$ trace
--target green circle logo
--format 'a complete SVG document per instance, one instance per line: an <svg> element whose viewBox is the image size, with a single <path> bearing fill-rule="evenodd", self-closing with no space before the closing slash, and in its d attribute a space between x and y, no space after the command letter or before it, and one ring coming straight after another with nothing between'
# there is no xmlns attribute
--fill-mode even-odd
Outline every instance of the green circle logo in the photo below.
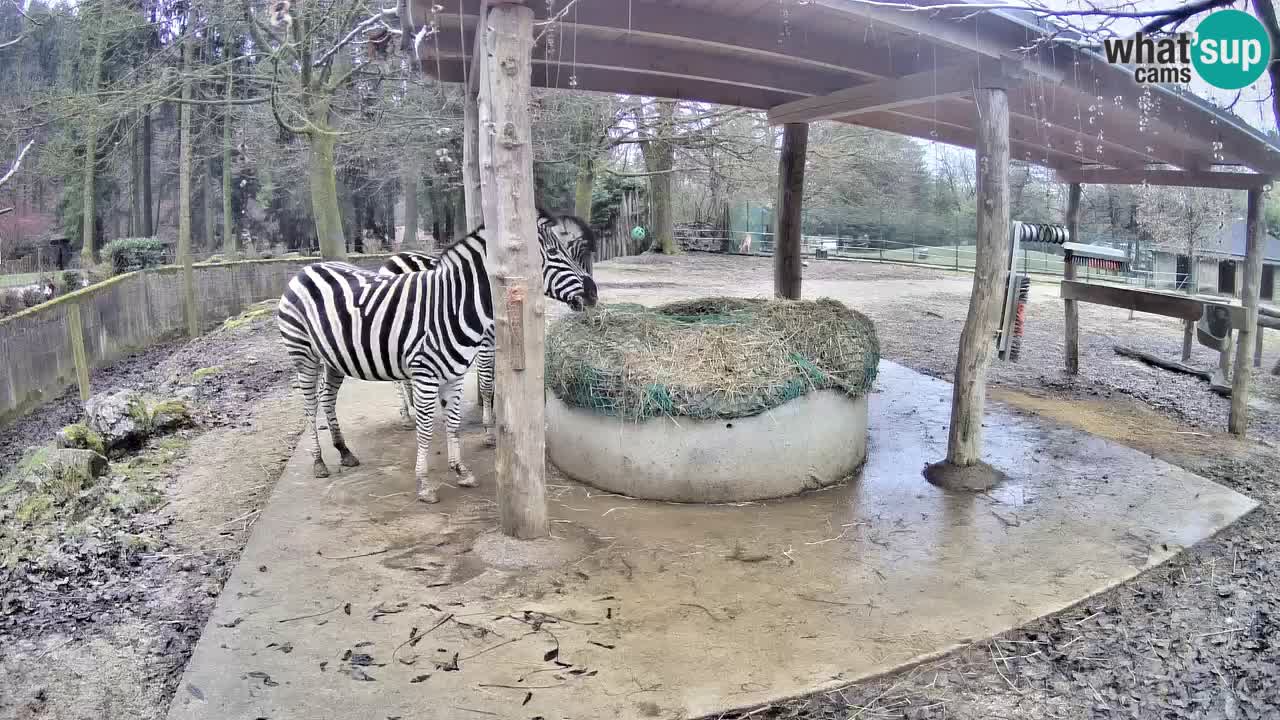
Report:
<svg viewBox="0 0 1280 720"><path fill-rule="evenodd" d="M1260 21L1248 13L1239 10L1229 9L1213 12L1203 19L1197 28L1192 57L1194 66L1201 78L1214 87L1226 90L1241 89L1257 81L1265 71L1271 57L1272 50L1270 37Z"/></svg>

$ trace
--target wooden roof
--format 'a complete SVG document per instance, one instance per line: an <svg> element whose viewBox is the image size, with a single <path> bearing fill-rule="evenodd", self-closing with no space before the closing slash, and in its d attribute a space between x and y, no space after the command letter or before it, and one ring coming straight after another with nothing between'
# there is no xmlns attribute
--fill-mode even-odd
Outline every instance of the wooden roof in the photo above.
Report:
<svg viewBox="0 0 1280 720"><path fill-rule="evenodd" d="M1223 171L1251 171L1269 176L1280 174L1280 147L1243 121L1188 92L1136 85L1128 71L1046 33L1047 25L1028 13L950 9L923 12L845 0L557 0L552 4L561 21L549 26L547 2L529 2L535 13L534 86L637 94L723 104L769 111L774 122L832 119L970 148L975 140L974 82L1009 84L1011 157L1056 169L1063 179L1093 182L1141 182L1147 170L1160 166L1168 183L1215 185ZM447 81L460 81L474 59L474 31L485 0L408 0L400 18L411 32L434 22L439 31L418 43L418 55L427 71ZM1266 179L1227 178L1227 185L1250 186ZM915 0L917 6L938 0Z"/></svg>

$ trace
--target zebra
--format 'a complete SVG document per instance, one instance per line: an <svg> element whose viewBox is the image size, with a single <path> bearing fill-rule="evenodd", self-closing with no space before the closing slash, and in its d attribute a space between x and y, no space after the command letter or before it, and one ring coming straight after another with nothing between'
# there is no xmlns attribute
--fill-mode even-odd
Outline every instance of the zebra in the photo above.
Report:
<svg viewBox="0 0 1280 720"><path fill-rule="evenodd" d="M577 216L563 215L554 217L553 227L569 254L587 274L591 276L592 260L597 247L595 235L588 224ZM482 422L485 429L485 444L491 448L497 443L493 428L493 410L495 345L490 334L476 357L477 378L482 410ZM430 270L435 267L437 260L433 255L414 251L404 251L391 256L378 271L379 275L392 275ZM412 394L407 383L400 383L397 388L401 403L401 417L406 422L410 422L413 416ZM545 295L555 298L556 275L552 267L546 266L543 274ZM540 214L549 215L540 209Z"/></svg>
<svg viewBox="0 0 1280 720"><path fill-rule="evenodd" d="M448 464L463 488L476 486L474 474L461 462L459 437L462 378L494 327L492 297L486 262L488 239L483 226L442 249L435 270L383 276L344 262L321 262L307 266L290 280L277 308L277 322L285 347L297 370L297 382L303 393L307 428L313 443L313 474L319 478L330 476L319 446L316 418L318 385L324 377L319 399L342 466L355 467L360 462L347 446L336 418L336 396L346 376L375 381L410 381L415 411L417 446L415 473L418 500L428 503L438 502L438 485L428 482L429 448L437 399L445 406ZM554 297L577 310L596 303L596 286L564 249L559 235L552 227L554 219L539 211L537 229L542 265L555 269Z"/></svg>

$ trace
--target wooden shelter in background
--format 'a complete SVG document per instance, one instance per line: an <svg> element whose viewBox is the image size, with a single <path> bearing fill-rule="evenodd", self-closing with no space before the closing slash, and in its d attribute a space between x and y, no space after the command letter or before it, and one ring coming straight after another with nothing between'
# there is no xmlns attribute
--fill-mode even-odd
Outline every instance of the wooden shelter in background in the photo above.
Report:
<svg viewBox="0 0 1280 720"><path fill-rule="evenodd" d="M405 46L414 50L423 70L445 81L465 82L485 105L486 79L496 77L485 59L501 55L504 72L516 70L534 86L633 94L767 110L770 122L783 126L775 271L778 295L800 296L799 227L808 122L834 120L973 149L978 156L978 233L974 291L958 354L948 460L957 465L972 465L979 459L984 382L1008 264L1008 163L1016 159L1052 168L1072 189L1067 225L1075 229L1080 184L1157 184L1249 190L1250 232L1242 293L1245 321L1237 330L1244 349L1256 328L1260 264L1262 188L1280 171L1280 147L1238 118L1189 93L1135 84L1131 72L1072 42L1075 38L1029 12L965 9L952 0L916 0L899 8L850 0L564 0L523 4L491 0L405 0L399 11ZM1231 430L1244 433L1250 369L1237 352ZM528 141L528 114L506 128L480 122L481 140ZM532 201L532 179L496 174L494 183L526 204ZM541 325L522 327L525 362L541 365ZM502 33L516 14L532 36L512 55ZM542 417L505 417L513 435L542 434ZM1078 368L1073 345L1077 308L1068 300L1068 370ZM534 266L514 264L507 270L523 277L535 276ZM513 378L500 374L499 389L510 394ZM499 236L518 227L507 216ZM522 381L520 392L535 393L533 385ZM528 458L522 467L542 467ZM499 358L511 347L500 343Z"/></svg>

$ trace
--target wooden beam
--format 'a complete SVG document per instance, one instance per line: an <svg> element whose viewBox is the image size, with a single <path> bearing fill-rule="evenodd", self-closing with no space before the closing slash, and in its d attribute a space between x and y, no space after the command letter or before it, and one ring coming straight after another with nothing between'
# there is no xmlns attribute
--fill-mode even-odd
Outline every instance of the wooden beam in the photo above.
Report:
<svg viewBox="0 0 1280 720"><path fill-rule="evenodd" d="M1078 306L1075 300L1064 299L1065 335L1064 349L1065 353L1065 366L1068 373L1076 376L1079 372L1079 339ZM1079 219L1082 189L1081 184L1073 183L1069 186L1068 203L1066 211L1065 222L1070 239L1078 242ZM1069 255L1064 258L1064 279L1070 281L1075 280L1075 266Z"/></svg>
<svg viewBox="0 0 1280 720"><path fill-rule="evenodd" d="M943 98L966 96L972 94L978 71L977 65L971 65L922 72L898 78L889 78L841 90L825 95L807 98L783 104L769 110L768 119L771 124L797 123L840 118L849 123L853 115L916 105Z"/></svg>
<svg viewBox="0 0 1280 720"><path fill-rule="evenodd" d="M775 215L774 285L775 297L797 300L801 297L802 260L801 255L801 227L804 177L807 152L808 123L788 123L784 126L778 173L777 211Z"/></svg>
<svg viewBox="0 0 1280 720"><path fill-rule="evenodd" d="M952 466L963 467L977 465L980 461L986 372L991 358L994 331L1008 273L1010 225L1009 163L1010 159L1009 122L1007 91L1001 88L980 88L975 94L978 132L976 152L976 210L977 237L973 288L957 357L946 461Z"/></svg>
<svg viewBox="0 0 1280 720"><path fill-rule="evenodd" d="M1136 170L1114 169L1081 169L1077 170L1059 170L1057 175L1060 182L1106 185L1146 185L1213 188L1231 190L1246 190L1259 189L1271 182L1271 177L1262 174L1209 171L1140 169Z"/></svg>
<svg viewBox="0 0 1280 720"><path fill-rule="evenodd" d="M1263 189L1249 190L1247 202L1246 231L1247 235L1245 269L1241 298L1245 317L1243 326L1238 329L1238 344L1232 381L1232 398L1229 420L1229 429L1232 434L1245 436L1248 424L1248 402L1251 380L1251 368L1249 360L1249 347L1255 333L1262 332L1258 325L1258 309L1266 231L1263 217L1265 198Z"/></svg>
<svg viewBox="0 0 1280 720"><path fill-rule="evenodd" d="M633 39L620 40L577 35L571 31L566 34L558 33L554 49L549 49L546 43L534 49L534 84L569 89L569 78L586 69L609 71L622 78L641 73L687 81L702 81L775 91L791 96L809 95L847 87L861 80L861 75L825 67L789 66L750 55L728 56L697 46L686 48L655 47ZM463 58L469 56L458 30L447 28L422 51L429 54L423 63L430 73L435 71L435 58ZM456 28L457 20L455 15L451 21Z"/></svg>
<svg viewBox="0 0 1280 720"><path fill-rule="evenodd" d="M471 56L470 71L467 75L468 93L478 93L480 77L481 56L483 41L483 23L477 21L475 29L472 33L473 42L470 54L466 52L466 48L462 48L463 54ZM477 16L481 19L486 18L490 0L481 0Z"/></svg>
<svg viewBox="0 0 1280 720"><path fill-rule="evenodd" d="M1217 306L1225 308L1231 319L1232 328L1240 329L1246 318L1242 307L1229 304L1203 300L1192 296L1159 292L1150 290L1068 280L1064 280L1060 285L1061 298L1137 311L1196 322L1200 319L1206 306Z"/></svg>
<svg viewBox="0 0 1280 720"><path fill-rule="evenodd" d="M482 78L479 97L480 163L485 225L488 230L487 262L491 281L497 352L495 366L495 407L497 438L495 465L500 524L503 534L522 539L545 537L549 531L545 498L544 327L544 316L539 247L536 238L531 133L529 112L533 10L523 5L494 2L485 24Z"/></svg>

